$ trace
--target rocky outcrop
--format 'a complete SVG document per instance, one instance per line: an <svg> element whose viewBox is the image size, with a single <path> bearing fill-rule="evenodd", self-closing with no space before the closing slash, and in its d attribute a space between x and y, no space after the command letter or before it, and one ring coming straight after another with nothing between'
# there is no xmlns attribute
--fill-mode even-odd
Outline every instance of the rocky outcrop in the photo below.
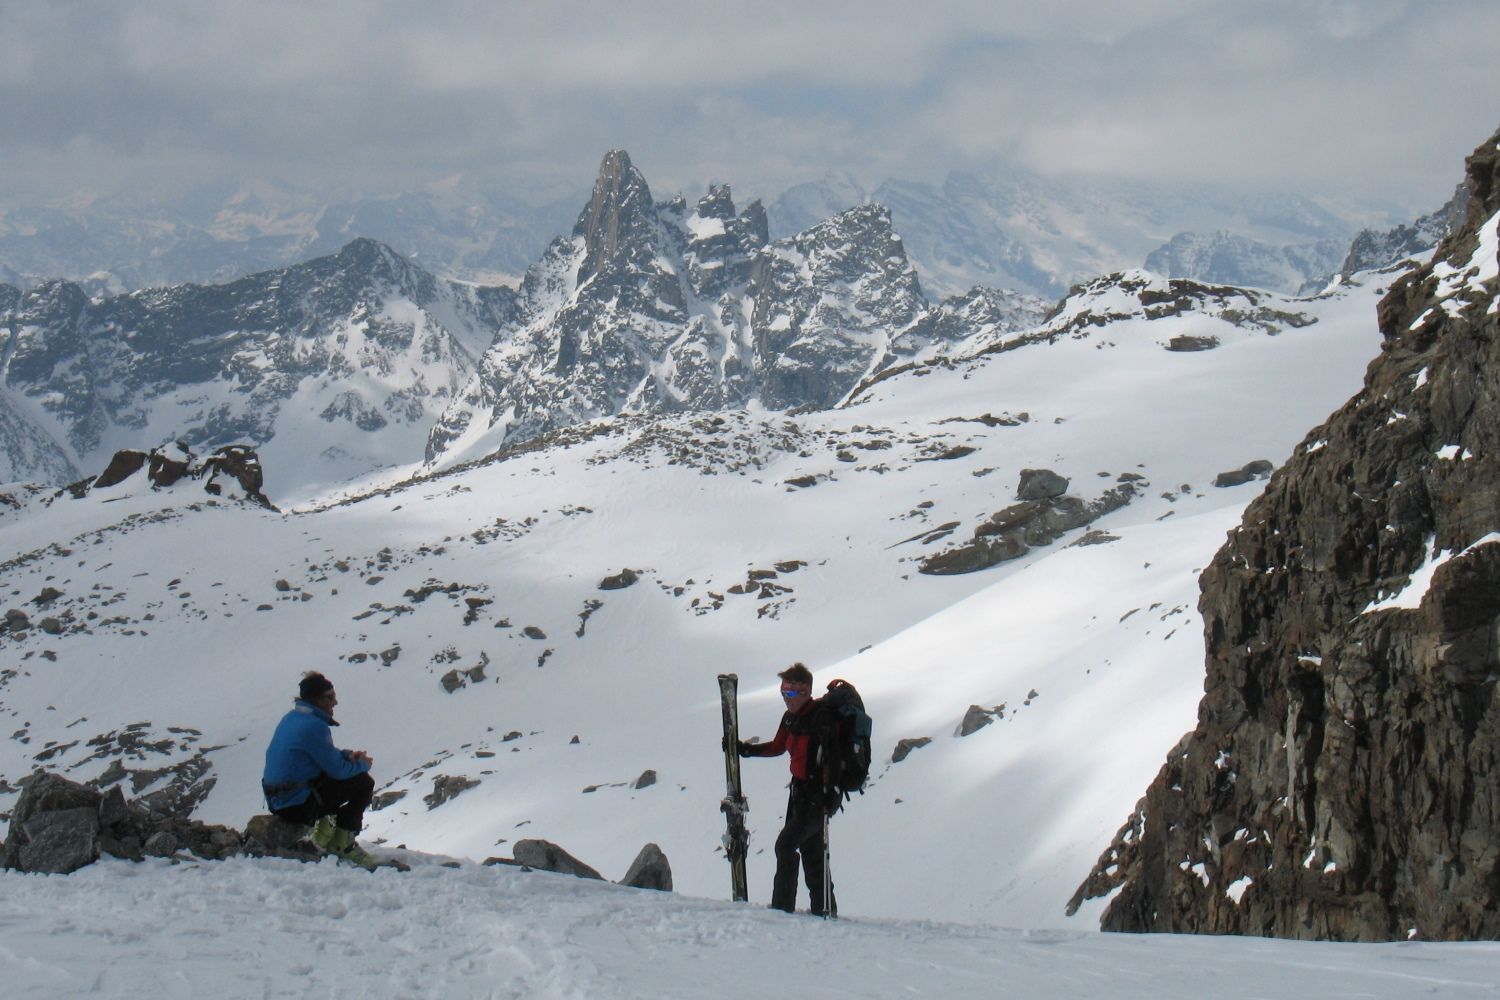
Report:
<svg viewBox="0 0 1500 1000"><path fill-rule="evenodd" d="M203 859L217 859L240 854L271 855L307 860L322 854L302 839L305 830L268 816L254 818L244 835L232 828L189 820L180 815L155 811L143 800L127 801L118 785L104 791L70 781L52 772L39 771L22 782L22 791L11 814L4 849L4 867L25 872L67 874L107 856L139 861L148 856L173 857L182 851Z"/></svg>
<svg viewBox="0 0 1500 1000"><path fill-rule="evenodd" d="M1378 309L1384 343L1358 394L1309 436L1256 500L1201 578L1208 675L1196 727L1183 738L1072 902L1114 892L1101 926L1120 931L1239 933L1340 940L1500 938L1500 668L1500 385L1500 139L1497 134L1467 159L1467 202L1462 225L1439 246L1432 261L1397 281Z"/></svg>
<svg viewBox="0 0 1500 1000"><path fill-rule="evenodd" d="M264 479L261 464L255 451L243 445L223 446L200 459L181 442L145 453L132 450L117 451L102 474L73 483L63 491L80 500L94 491L117 487L142 474L150 489L167 489L186 479L201 482L202 491L214 497L241 499L271 510L277 510L263 492Z"/></svg>
<svg viewBox="0 0 1500 1000"><path fill-rule="evenodd" d="M1138 491L1133 481L1122 482L1091 502L1066 494L1070 481L1050 470L1026 469L1021 471L1017 492L1017 502L995 513L977 527L969 541L925 558L920 562L919 571L931 575L955 575L978 571L1025 555L1032 547L1049 545L1063 535L1127 504Z"/></svg>
<svg viewBox="0 0 1500 1000"><path fill-rule="evenodd" d="M1431 250L1443 239L1463 224L1469 196L1464 184L1460 182L1448 203L1437 210L1410 223L1385 231L1363 230L1353 240L1338 273L1338 277L1347 278L1358 272L1384 267Z"/></svg>

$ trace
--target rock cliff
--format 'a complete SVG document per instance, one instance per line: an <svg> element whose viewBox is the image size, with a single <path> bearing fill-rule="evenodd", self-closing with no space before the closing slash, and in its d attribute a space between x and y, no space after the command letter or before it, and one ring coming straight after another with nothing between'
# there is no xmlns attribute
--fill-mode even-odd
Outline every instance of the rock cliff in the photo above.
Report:
<svg viewBox="0 0 1500 1000"><path fill-rule="evenodd" d="M1378 310L1384 341L1359 393L1306 438L1245 515L1201 578L1208 674L1197 727L1183 738L1072 902L1115 893L1101 921L1108 930L1236 933L1339 940L1495 938L1500 935L1500 504L1500 262L1500 140L1497 134L1468 157L1466 213L1429 262L1398 280Z"/></svg>

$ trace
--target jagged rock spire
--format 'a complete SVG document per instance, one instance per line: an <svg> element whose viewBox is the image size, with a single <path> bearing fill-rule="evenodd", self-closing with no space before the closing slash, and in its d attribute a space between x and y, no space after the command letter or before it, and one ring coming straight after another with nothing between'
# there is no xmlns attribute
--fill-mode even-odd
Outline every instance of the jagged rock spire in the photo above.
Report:
<svg viewBox="0 0 1500 1000"><path fill-rule="evenodd" d="M589 204L580 216L573 233L585 239L585 256L579 272L579 284L601 271L630 249L642 237L648 238L653 224L654 206L650 190L643 176L633 165L627 151L612 148L603 158Z"/></svg>

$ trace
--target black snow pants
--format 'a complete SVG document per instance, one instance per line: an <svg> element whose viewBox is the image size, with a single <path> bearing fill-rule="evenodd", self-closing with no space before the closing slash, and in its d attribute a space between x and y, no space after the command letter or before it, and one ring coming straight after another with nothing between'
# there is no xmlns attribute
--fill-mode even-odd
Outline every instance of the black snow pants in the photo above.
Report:
<svg viewBox="0 0 1500 1000"><path fill-rule="evenodd" d="M311 794L301 803L275 811L275 815L287 821L301 825L313 825L319 816L334 815L336 826L356 834L361 831L364 813L373 800L374 782L369 772L365 772L344 780L336 780L322 774L310 782Z"/></svg>
<svg viewBox="0 0 1500 1000"><path fill-rule="evenodd" d="M774 878L771 907L793 913L795 908L799 862L809 890L811 913L825 916L824 886L826 845L824 838L825 805L819 784L814 781L799 781L794 779L791 784L784 826L775 843L776 870ZM836 900L831 897L826 914L837 915Z"/></svg>

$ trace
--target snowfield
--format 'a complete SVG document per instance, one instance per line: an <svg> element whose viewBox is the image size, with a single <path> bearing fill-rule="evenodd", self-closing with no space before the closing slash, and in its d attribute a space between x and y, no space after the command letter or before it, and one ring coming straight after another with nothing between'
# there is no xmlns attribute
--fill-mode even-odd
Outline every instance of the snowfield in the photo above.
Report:
<svg viewBox="0 0 1500 1000"><path fill-rule="evenodd" d="M465 864L457 870L408 854L413 871L367 873L327 861L316 866L276 860L181 864L106 861L69 876L4 876L0 881L0 972L7 997L364 997L523 998L527 1000L803 996L863 998L959 996L1147 1000L1314 997L1401 1000L1419 996L1490 998L1500 971L1500 944L1341 945L1231 938L1115 935L859 918L826 921L736 904L609 886L546 873Z"/></svg>
<svg viewBox="0 0 1500 1000"><path fill-rule="evenodd" d="M154 492L141 475L78 500L13 487L0 490L0 608L25 610L33 627L0 638L0 811L13 806L19 779L41 766L84 781L112 772L133 798L171 787L200 798L195 817L240 828L259 810L264 745L306 668L325 670L339 688L340 745L370 751L382 807L368 815L364 841L414 863L406 875L271 861L103 863L66 877L0 875L0 971L16 996L200 995L208 982L234 996L765 996L784 988L830 996L1323 997L1494 996L1500 951L1489 945L1338 946L1096 934L1099 900L1069 919L1063 907L1195 716L1204 676L1197 578L1260 485L1213 486L1216 476L1318 444L1311 430L1355 391L1380 342L1374 307L1391 275L1367 275L1318 300L1273 300L1259 321L1239 301L1145 314L1137 297L1101 287L1054 319L1053 337L884 379L837 411L621 417L580 426L491 460L338 504L278 513L205 496L193 482ZM770 738L781 712L774 673L795 660L859 686L876 726L872 783L831 825L839 922L764 912L787 778L784 759L746 761L751 904L727 904L717 673L739 674L741 734ZM1053 469L1085 503L1129 485L1130 503L1010 562L952 577L919 573L923 560L961 543L1014 500L1021 469ZM550 839L613 879L649 841L671 861L676 893L663 895L478 864L528 837ZM628 568L638 581L619 590L599 585ZM960 723L977 710L989 723L962 737ZM897 740L929 740L895 763Z"/></svg>

